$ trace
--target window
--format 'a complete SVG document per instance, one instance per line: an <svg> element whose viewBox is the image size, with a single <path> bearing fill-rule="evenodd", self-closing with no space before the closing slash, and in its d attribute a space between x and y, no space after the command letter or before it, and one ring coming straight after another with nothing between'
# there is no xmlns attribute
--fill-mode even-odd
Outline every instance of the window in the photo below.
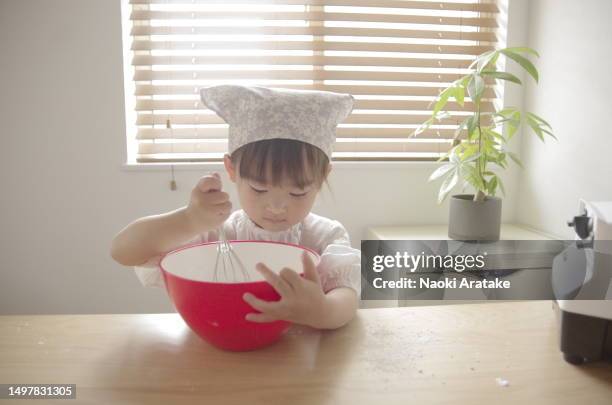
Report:
<svg viewBox="0 0 612 405"><path fill-rule="evenodd" d="M211 111L204 108L199 100L199 89L203 86L228 82L300 89L313 89L351 93L355 98L355 109L349 118L338 127L333 160L435 160L450 148L454 131L451 126L462 121L463 107L454 104L450 117L417 138L409 137L416 127L429 117L432 101L443 87L462 75L475 56L496 46L499 41L498 7L495 1L321 0L129 0L131 66L132 76L127 82L130 112L135 119L128 121L128 141L131 145L131 162L196 162L220 160L226 148L227 125ZM499 93L492 83L487 90L487 109L492 110Z"/></svg>

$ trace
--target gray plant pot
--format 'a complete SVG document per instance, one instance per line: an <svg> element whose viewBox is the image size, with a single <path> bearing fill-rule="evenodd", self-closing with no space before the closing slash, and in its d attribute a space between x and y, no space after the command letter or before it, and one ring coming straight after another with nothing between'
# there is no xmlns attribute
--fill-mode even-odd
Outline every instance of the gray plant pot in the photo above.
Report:
<svg viewBox="0 0 612 405"><path fill-rule="evenodd" d="M501 217L502 200L498 197L486 197L484 201L480 202L473 201L473 195L462 194L452 196L450 200L450 209L448 235L451 239L460 240L491 241L496 241L500 239Z"/></svg>

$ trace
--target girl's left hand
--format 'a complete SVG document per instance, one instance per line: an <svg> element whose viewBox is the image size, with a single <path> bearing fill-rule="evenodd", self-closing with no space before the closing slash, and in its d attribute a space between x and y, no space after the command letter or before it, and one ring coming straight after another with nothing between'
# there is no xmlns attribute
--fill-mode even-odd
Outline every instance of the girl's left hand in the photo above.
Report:
<svg viewBox="0 0 612 405"><path fill-rule="evenodd" d="M244 319L255 322L270 322L278 320L283 320L309 326L316 327L324 316L324 308L326 298L321 286L321 282L316 267L308 254L304 252L302 259L304 270L304 278L292 269L284 268L277 274L262 263L258 263L256 267L266 280L280 295L281 299L275 302L262 300L249 293L243 294L243 299L255 309L262 313L248 313Z"/></svg>

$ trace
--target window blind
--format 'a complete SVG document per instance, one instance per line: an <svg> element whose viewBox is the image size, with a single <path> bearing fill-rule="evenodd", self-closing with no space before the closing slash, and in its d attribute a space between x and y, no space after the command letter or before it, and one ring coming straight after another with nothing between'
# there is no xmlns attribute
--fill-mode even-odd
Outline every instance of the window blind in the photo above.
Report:
<svg viewBox="0 0 612 405"><path fill-rule="evenodd" d="M211 84L234 83L300 89L311 89L350 93L355 97L354 112L338 128L333 160L435 160L451 147L455 124L460 123L472 103L467 98L464 106L449 104L450 115L417 137L410 137L415 128L430 117L434 99L444 87L462 75L476 55L494 48L498 40L498 3L469 0L456 1L360 0L130 0L131 44L135 117L133 136L137 162L195 162L220 160L227 147L227 124L199 102L199 89ZM489 83L485 95L484 111L492 111L498 94L493 83Z"/></svg>

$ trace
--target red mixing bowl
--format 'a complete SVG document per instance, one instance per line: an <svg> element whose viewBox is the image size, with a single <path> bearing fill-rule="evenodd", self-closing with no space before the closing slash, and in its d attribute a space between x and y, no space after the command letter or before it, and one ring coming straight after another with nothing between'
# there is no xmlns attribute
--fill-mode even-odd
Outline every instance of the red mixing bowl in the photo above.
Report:
<svg viewBox="0 0 612 405"><path fill-rule="evenodd" d="M232 247L249 273L248 281L236 267L236 280L229 278L220 282L213 281L213 277L217 252L217 243L213 242L186 246L167 253L159 262L167 291L179 313L191 329L203 339L219 348L234 351L244 351L258 349L276 342L291 324L285 321L258 323L246 320L245 315L252 312L259 312L243 300L243 294L249 292L261 299L268 301L278 301L280 296L255 268L256 263L261 262L277 273L284 267L291 268L301 274L303 269L301 258L302 252L307 251L316 265L319 261L319 256L316 252L304 247L287 243L262 241L230 241ZM219 261L218 272L222 268ZM223 278L222 272L217 276Z"/></svg>

